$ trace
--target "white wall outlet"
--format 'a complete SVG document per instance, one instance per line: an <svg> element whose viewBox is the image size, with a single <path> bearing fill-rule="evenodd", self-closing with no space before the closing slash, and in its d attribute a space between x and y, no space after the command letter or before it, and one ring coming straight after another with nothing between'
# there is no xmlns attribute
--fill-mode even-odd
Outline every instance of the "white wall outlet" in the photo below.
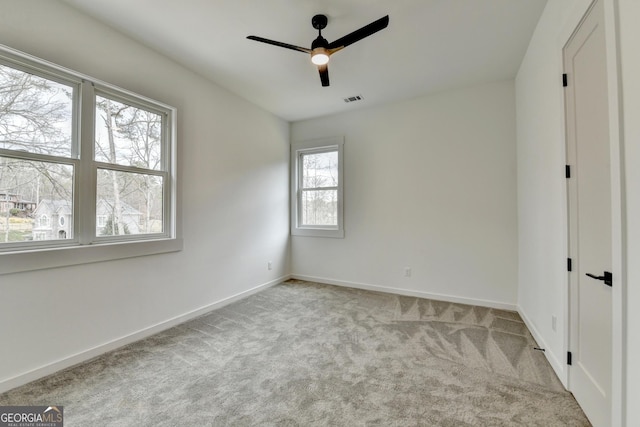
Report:
<svg viewBox="0 0 640 427"><path fill-rule="evenodd" d="M412 275L412 271L411 267L405 267L404 272L404 277L411 277Z"/></svg>
<svg viewBox="0 0 640 427"><path fill-rule="evenodd" d="M272 270L273 264L272 266L272 261L268 261L267 265L267 269L270 271Z"/></svg>
<svg viewBox="0 0 640 427"><path fill-rule="evenodd" d="M556 316L552 316L551 318L551 322L552 330L555 332L557 328L557 318Z"/></svg>

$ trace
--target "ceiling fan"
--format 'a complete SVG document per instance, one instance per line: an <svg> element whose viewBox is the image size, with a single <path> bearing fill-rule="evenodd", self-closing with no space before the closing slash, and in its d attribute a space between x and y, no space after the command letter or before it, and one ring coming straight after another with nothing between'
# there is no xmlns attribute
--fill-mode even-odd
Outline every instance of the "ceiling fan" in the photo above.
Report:
<svg viewBox="0 0 640 427"><path fill-rule="evenodd" d="M322 86L329 86L328 64L330 55L387 27L389 22L389 15L385 16L369 24L330 43L326 39L322 37L321 31L326 27L328 21L327 16L318 14L312 18L312 26L319 31L318 37L313 41L310 49L267 39L260 37L251 35L247 37L249 39L310 54L312 63L318 66Z"/></svg>

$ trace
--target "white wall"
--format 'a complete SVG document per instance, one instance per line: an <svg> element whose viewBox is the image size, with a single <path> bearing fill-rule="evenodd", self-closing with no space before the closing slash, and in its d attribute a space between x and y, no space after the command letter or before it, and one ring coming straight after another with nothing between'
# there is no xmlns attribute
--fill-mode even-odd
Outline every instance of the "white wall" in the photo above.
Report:
<svg viewBox="0 0 640 427"><path fill-rule="evenodd" d="M566 353L567 303L567 225L565 164L564 115L564 102L561 76L563 71L562 58L562 48L571 32L567 33L567 29L575 28L576 21L585 11L591 0L549 0L537 26L516 79L517 128L518 212L519 263L518 276L518 304L530 327L540 344L546 348L546 354L560 378L566 384L566 366L564 362ZM552 330L552 315L557 317L557 331Z"/></svg>
<svg viewBox="0 0 640 427"><path fill-rule="evenodd" d="M174 106L178 109L179 196L181 201L183 252L0 276L0 391L76 361L110 346L100 347L145 329L241 293L260 285L272 283L288 275L288 179L289 127L287 123L211 83L162 56L60 3L48 0L3 0L0 4L0 43L23 51ZM275 269L267 271L267 261L272 261Z"/></svg>
<svg viewBox="0 0 640 427"><path fill-rule="evenodd" d="M516 298L517 239L516 234L515 105L513 81L506 81L423 97L390 105L293 123L291 127L292 141L344 135L345 178L345 239L292 237L292 271L294 276L318 278L324 282L371 288L377 287L403 293L515 308ZM403 277L405 267L412 267L412 278Z"/></svg>
<svg viewBox="0 0 640 427"><path fill-rule="evenodd" d="M627 363L626 382L626 421L628 426L636 426L640 425L640 356L640 334L638 330L640 326L640 268L640 207L640 57L639 53L640 35L640 3L636 0L618 0L620 25L620 48L623 119L624 126L623 135L625 160L626 210L626 220L627 232L626 237L627 293L624 299L626 306L626 350L624 354Z"/></svg>

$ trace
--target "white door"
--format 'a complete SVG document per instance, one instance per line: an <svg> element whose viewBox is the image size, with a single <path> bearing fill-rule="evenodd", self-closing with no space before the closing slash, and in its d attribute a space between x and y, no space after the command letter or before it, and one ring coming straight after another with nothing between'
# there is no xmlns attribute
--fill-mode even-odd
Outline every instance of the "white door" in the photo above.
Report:
<svg viewBox="0 0 640 427"><path fill-rule="evenodd" d="M572 174L568 181L569 209L569 247L572 269L570 275L570 312L569 347L572 358L569 373L569 388L594 426L609 426L611 421L612 296L607 275L612 273L611 192L606 49L602 0L597 0L593 5L565 47L563 53L567 84L565 95L567 138L567 155Z"/></svg>

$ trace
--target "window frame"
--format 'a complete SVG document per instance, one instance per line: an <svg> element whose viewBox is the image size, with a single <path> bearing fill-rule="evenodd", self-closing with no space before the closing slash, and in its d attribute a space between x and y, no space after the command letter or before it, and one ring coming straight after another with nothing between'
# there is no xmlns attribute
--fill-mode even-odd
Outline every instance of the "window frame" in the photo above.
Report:
<svg viewBox="0 0 640 427"><path fill-rule="evenodd" d="M344 137L332 137L291 143L291 235L295 236L344 238L344 172L344 153ZM337 226L325 225L302 225L302 198L303 190L302 181L303 171L302 156L310 154L326 153L324 152L337 152L338 160L337 211Z"/></svg>
<svg viewBox="0 0 640 427"><path fill-rule="evenodd" d="M0 274L4 274L101 261L177 251L182 250L182 239L177 236L178 225L177 186L177 150L176 131L177 109L168 105L8 47L0 44L0 63L18 70L73 87L72 128L72 144L69 158L0 148L0 156L16 159L66 164L73 167L73 219L68 226L73 235L71 239L58 240L0 243ZM162 115L162 167L153 174L163 175L163 232L138 234L122 236L98 236L96 232L97 169L105 169L147 174L148 169L100 163L94 160L95 102L97 96L103 96L154 112Z"/></svg>

